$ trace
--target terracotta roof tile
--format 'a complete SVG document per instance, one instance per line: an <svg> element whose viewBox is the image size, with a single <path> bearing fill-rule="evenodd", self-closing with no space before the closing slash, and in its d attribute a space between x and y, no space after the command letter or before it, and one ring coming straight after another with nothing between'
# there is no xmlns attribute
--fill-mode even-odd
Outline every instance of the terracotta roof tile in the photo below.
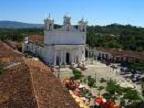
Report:
<svg viewBox="0 0 144 108"><path fill-rule="evenodd" d="M8 63L18 61L20 61L21 57L23 56L23 54L19 52L16 50L15 50L5 43L1 41L0 42L0 62L4 62Z"/></svg>
<svg viewBox="0 0 144 108"><path fill-rule="evenodd" d="M28 68L25 64L21 64L21 65L16 66L8 70L3 74L0 77L0 97L4 97L5 98L1 98L0 103L0 108L37 108L36 101L32 87L32 85Z"/></svg>
<svg viewBox="0 0 144 108"><path fill-rule="evenodd" d="M35 90L34 89L36 97L37 95L37 100L39 108L48 108L46 107L53 108L79 108L78 106L72 98L69 93L62 85L59 79L58 79L51 73L49 68L41 63L39 62L28 60L26 60L26 62L30 68L31 75L33 80L33 86Z"/></svg>
<svg viewBox="0 0 144 108"><path fill-rule="evenodd" d="M9 69L3 74L0 77L0 108L79 108L79 107L74 100L70 95L68 91L63 87L59 79L58 79L51 73L49 68L42 63L41 62L28 59L25 59L22 63L16 66Z"/></svg>
<svg viewBox="0 0 144 108"><path fill-rule="evenodd" d="M33 35L29 36L29 41L33 43L39 43L44 42L44 36L40 35Z"/></svg>
<svg viewBox="0 0 144 108"><path fill-rule="evenodd" d="M0 76L0 108L79 108L79 107L69 93L62 85L59 79L56 78L47 66L42 63L42 62L24 58L22 54L20 54L12 48L5 43L1 41L0 42L0 60L6 57L9 58L13 58L12 60L8 61L12 67L8 68L6 68L5 72L1 75ZM18 57L20 60L14 62L15 65L13 65L13 62Z"/></svg>

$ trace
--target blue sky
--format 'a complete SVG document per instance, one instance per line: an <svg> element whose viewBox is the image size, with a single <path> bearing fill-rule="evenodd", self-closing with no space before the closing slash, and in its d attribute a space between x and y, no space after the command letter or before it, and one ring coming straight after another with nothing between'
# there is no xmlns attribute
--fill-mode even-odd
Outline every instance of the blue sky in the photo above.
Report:
<svg viewBox="0 0 144 108"><path fill-rule="evenodd" d="M63 15L67 14L71 16L72 18L72 23L76 24L79 19L83 17L88 21L90 25L105 25L113 23L128 24L130 24L144 27L144 0L0 0L0 20L6 20L19 21L31 23L43 23L43 21L44 17L48 16L49 12L54 19L55 23L62 24L63 19Z"/></svg>

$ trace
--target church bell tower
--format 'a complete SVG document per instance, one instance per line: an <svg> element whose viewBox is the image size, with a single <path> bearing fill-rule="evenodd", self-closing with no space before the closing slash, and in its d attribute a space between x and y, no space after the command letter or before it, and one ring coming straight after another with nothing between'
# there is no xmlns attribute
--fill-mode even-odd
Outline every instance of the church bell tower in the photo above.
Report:
<svg viewBox="0 0 144 108"><path fill-rule="evenodd" d="M71 17L67 16L64 16L64 23L63 21L64 28L66 31L70 31L72 27L71 26Z"/></svg>
<svg viewBox="0 0 144 108"><path fill-rule="evenodd" d="M78 23L78 30L81 32L86 32L87 23L89 22L85 21L84 21L83 17Z"/></svg>
<svg viewBox="0 0 144 108"><path fill-rule="evenodd" d="M44 26L45 24L44 29L47 31L52 31L54 28L54 21L55 20L51 19L50 14L48 18L44 20Z"/></svg>

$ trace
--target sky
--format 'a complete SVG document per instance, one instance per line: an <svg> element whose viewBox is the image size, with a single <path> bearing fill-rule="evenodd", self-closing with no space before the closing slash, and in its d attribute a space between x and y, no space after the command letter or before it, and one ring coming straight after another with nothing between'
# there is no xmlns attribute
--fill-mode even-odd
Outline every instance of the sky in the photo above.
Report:
<svg viewBox="0 0 144 108"><path fill-rule="evenodd" d="M64 15L68 15L72 17L72 23L75 24L79 21L82 17L87 20L89 25L105 25L113 23L125 24L129 24L139 26L143 26L144 28L144 0L0 0L0 20L20 21L28 23L43 23L43 19L47 17L50 12L52 18L54 18L56 24L63 24L63 17Z"/></svg>

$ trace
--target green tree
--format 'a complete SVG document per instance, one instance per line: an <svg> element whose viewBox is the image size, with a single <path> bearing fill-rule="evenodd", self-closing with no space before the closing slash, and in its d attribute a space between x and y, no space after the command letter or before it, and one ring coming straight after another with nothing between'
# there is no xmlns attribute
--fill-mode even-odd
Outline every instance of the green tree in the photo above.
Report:
<svg viewBox="0 0 144 108"><path fill-rule="evenodd" d="M92 47L99 47L120 48L128 50L141 51L143 51L144 49L144 28L137 27L129 25L124 25L114 24L110 24L112 25L104 26L88 26L87 29L87 44Z"/></svg>
<svg viewBox="0 0 144 108"><path fill-rule="evenodd" d="M130 88L128 88L125 92L123 98L127 100L132 104L133 103L137 103L137 101L141 101L141 99L137 91Z"/></svg>

